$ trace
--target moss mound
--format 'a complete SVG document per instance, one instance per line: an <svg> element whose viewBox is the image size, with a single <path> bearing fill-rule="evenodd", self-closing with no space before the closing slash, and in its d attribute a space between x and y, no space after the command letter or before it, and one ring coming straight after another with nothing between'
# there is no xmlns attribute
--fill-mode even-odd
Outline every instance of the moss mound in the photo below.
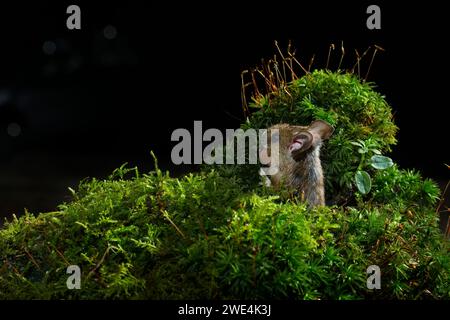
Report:
<svg viewBox="0 0 450 320"><path fill-rule="evenodd" d="M355 169L363 164L360 154L351 142L360 140L381 152L387 152L395 141L396 126L392 123L390 108L381 96L368 84L362 84L352 75L317 71L291 83L288 91L272 93L253 102L256 110L243 127L264 127L277 122L305 123L318 118L331 122L338 129L323 151L328 182L327 192L348 202L346 206L330 206L310 210L295 199L285 199L257 185L253 166L223 166L175 179L157 169L149 174L140 175L136 169L118 168L109 179L101 181L94 179L81 183L71 202L61 205L56 212L26 215L7 223L0 231L0 299L217 299L270 298L285 299L389 299L450 298L450 268L449 245L440 233L434 208L440 191L432 181L421 178L417 172L401 170L395 165L384 170L372 170L372 191L366 195L357 194L350 183ZM366 286L366 268L377 264L381 270L382 290L369 290ZM68 290L66 283L69 275L65 272L70 264L81 268L81 290Z"/></svg>
<svg viewBox="0 0 450 320"><path fill-rule="evenodd" d="M59 211L35 216L28 214L7 224L0 232L0 249L3 265L0 271L0 298L46 299L69 298L97 299L112 298L154 299L243 298L353 299L368 298L449 298L449 257L436 225L436 219L430 201L426 201L426 183L417 175L391 168L388 177L379 177L383 182L399 188L416 189L412 194L402 194L390 205L377 205L383 200L382 191L360 208L323 207L309 212L304 204L290 201L281 203L277 197L262 193L244 193L236 180L221 177L215 171L176 179L157 171L127 180L122 173L104 181L94 180L82 183L72 202L61 206ZM383 290L372 291L366 288L366 268L373 263L381 267ZM66 268L70 265L77 265L82 269L81 290L68 290ZM424 202L422 207L403 205L412 202ZM401 178L410 181L399 184Z"/></svg>
<svg viewBox="0 0 450 320"><path fill-rule="evenodd" d="M244 129L253 128L267 128L276 123L287 123L301 125L307 125L313 121L319 119L324 120L333 125L336 129L330 140L325 143L321 151L321 157L325 175L327 188L326 193L330 201L334 203L342 203L347 202L353 193L352 179L360 163L360 157L354 143L362 140L370 149L380 153L388 153L396 142L395 135L398 129L392 120L391 108L382 95L374 91L374 84L360 81L354 74L316 70L311 73L293 81L267 94L254 97L250 107L253 111L243 127ZM259 183L257 171L260 169L256 166L236 166L218 169L230 175L246 176L245 182L251 190Z"/></svg>

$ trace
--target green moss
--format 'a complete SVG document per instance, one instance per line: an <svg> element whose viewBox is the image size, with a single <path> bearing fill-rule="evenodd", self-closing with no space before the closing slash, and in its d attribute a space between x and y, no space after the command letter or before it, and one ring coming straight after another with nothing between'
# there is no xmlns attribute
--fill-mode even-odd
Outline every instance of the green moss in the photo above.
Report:
<svg viewBox="0 0 450 320"><path fill-rule="evenodd" d="M326 180L326 193L330 201L337 203L346 203L352 192L352 184L354 176L360 162L360 158L352 142L360 140L383 153L388 153L396 142L395 135L398 129L392 120L391 108L385 100L383 96L376 92L372 83L362 82L355 75L346 73L338 73L322 70L315 70L277 90L253 99L250 108L254 110L242 128L266 128L277 123L287 123L301 125L307 125L317 119L325 120L334 126L336 130L330 140L325 143L321 151L321 157ZM258 166L235 166L231 168L218 168L225 171L236 171L232 174L245 177L244 182L250 189L257 186Z"/></svg>
<svg viewBox="0 0 450 320"><path fill-rule="evenodd" d="M371 85L361 83L353 75L316 71L290 84L288 93L275 92L255 100L255 111L243 127L265 127L278 122L305 124L316 118L324 119L334 124L336 132L323 151L328 193L336 199L345 200L345 205L307 209L304 203L281 196L258 185L259 179L255 166L221 166L177 179L157 170L141 176L136 169L119 168L108 179L83 181L73 195L72 201L59 206L58 211L36 215L28 213L7 223L0 231L0 299L240 299L244 298L311 299L450 299L450 269L449 244L439 232L434 206L440 191L432 181L421 178L419 173L400 169L395 165L387 169L371 172L373 181L372 191L365 195L355 193L350 181L360 161L357 149L351 142L360 139L386 153L395 142L396 127L391 120L390 107ZM381 268L382 290L366 289L366 267L376 264ZM81 290L68 290L66 269L70 264L81 267Z"/></svg>
<svg viewBox="0 0 450 320"><path fill-rule="evenodd" d="M156 171L150 174L127 179L93 180L82 183L72 202L60 206L60 211L35 216L28 214L7 224L0 232L0 257L4 264L0 270L0 298L47 299L71 298L96 299L112 298L155 299L238 298L358 299L365 298L449 298L449 259L431 207L404 207L397 204L377 205L378 194L373 195L373 201L357 208L322 207L309 212L303 203L280 201L277 197L265 195L264 191L244 193L236 180L222 177L214 171L175 179ZM376 293L366 289L366 267L377 263L382 269L383 289ZM67 265L79 265L82 271L82 290L67 290ZM386 180L395 187L401 187L397 181ZM420 190L422 182L414 182Z"/></svg>

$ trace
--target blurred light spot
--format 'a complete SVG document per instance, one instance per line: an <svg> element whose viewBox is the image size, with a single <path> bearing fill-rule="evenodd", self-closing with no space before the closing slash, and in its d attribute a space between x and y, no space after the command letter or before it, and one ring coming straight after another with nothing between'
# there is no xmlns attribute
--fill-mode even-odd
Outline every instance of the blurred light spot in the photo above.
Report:
<svg viewBox="0 0 450 320"><path fill-rule="evenodd" d="M10 136L15 137L19 136L21 133L21 129L20 125L14 122L12 123L10 123L7 128L7 132Z"/></svg>
<svg viewBox="0 0 450 320"><path fill-rule="evenodd" d="M56 46L55 42L51 41L45 41L42 48L43 52L48 55L53 55L56 51Z"/></svg>
<svg viewBox="0 0 450 320"><path fill-rule="evenodd" d="M111 40L115 38L116 38L117 34L117 30L114 26L110 25L107 25L103 30L103 34L106 39Z"/></svg>

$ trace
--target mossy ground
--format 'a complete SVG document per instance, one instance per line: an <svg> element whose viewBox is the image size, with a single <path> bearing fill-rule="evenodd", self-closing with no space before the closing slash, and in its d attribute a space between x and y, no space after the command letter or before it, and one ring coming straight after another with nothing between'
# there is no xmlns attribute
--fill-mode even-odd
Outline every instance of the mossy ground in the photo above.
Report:
<svg viewBox="0 0 450 320"><path fill-rule="evenodd" d="M358 193L352 185L353 174L363 163L357 149L350 142L359 139L370 143L382 152L388 152L395 141L396 128L392 121L390 108L382 96L375 92L370 84L361 83L354 75L317 71L291 83L288 89L260 97L253 102L256 110L243 127L264 127L277 122L304 124L314 119L325 119L338 129L323 151L324 166L327 182L327 193L333 205L309 210L299 199L279 194L260 186L256 166L219 166L180 178L173 178L157 169L149 174L139 174L137 169L118 168L107 180L92 179L82 182L73 195L73 200L59 206L58 211L36 215L28 213L7 223L0 231L0 299L242 299L246 298L307 299L450 299L450 267L449 244L439 232L435 207L440 191L432 181L421 178L418 172L399 169L396 165L381 171L372 170L372 191L364 195ZM377 264L381 269L382 290L369 290L366 286L366 268ZM66 268L70 265L78 265L82 272L80 290L68 290Z"/></svg>

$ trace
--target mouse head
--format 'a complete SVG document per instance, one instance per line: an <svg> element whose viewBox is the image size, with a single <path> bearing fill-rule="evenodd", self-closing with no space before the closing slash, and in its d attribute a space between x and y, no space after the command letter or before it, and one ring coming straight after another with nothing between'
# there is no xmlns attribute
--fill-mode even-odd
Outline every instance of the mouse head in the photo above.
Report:
<svg viewBox="0 0 450 320"><path fill-rule="evenodd" d="M287 145L288 151L291 157L296 161L301 160L305 154L321 144L323 140L329 139L333 132L334 132L334 128L326 122L322 120L316 120L311 123L308 127L294 126L288 126L287 139L291 139Z"/></svg>
<svg viewBox="0 0 450 320"><path fill-rule="evenodd" d="M300 162L310 152L311 152L321 144L323 140L327 139L332 135L334 128L326 122L321 120L317 120L312 122L309 126L298 126L286 124L279 124L272 126L268 129L267 144L260 151L260 160L263 166L272 168L269 174L264 174L271 176L271 180L280 180L282 176L286 174L286 169L290 167L296 162Z"/></svg>

